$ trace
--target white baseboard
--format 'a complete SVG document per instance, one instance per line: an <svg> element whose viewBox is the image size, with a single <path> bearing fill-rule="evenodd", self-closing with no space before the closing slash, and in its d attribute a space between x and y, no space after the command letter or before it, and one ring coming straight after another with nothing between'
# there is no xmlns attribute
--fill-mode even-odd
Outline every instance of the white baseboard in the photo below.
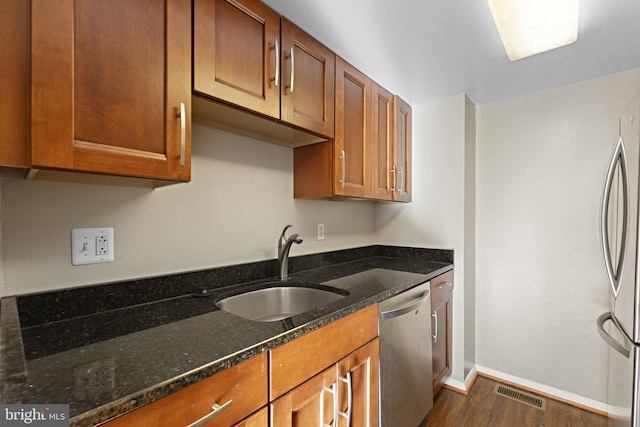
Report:
<svg viewBox="0 0 640 427"><path fill-rule="evenodd" d="M451 377L447 378L444 383L448 386L455 389L464 394L467 394L471 386L477 375L477 369L475 364L470 370L466 377L464 382L459 381L451 378Z"/></svg>
<svg viewBox="0 0 640 427"><path fill-rule="evenodd" d="M533 391L538 391L542 394L586 408L590 408L598 412L606 414L608 410L606 403L591 399L569 392L546 385L528 380L508 374L489 368L478 365L476 365L477 372L500 379L513 384L516 384Z"/></svg>

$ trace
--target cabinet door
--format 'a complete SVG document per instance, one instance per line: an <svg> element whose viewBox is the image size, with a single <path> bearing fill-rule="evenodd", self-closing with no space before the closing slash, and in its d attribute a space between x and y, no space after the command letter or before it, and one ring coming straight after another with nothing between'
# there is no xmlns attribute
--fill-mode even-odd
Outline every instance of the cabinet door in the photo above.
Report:
<svg viewBox="0 0 640 427"><path fill-rule="evenodd" d="M334 164L334 193L338 195L356 197L369 197L371 192L370 178L371 160L371 80L365 75L338 57L336 63L336 118Z"/></svg>
<svg viewBox="0 0 640 427"><path fill-rule="evenodd" d="M359 426L368 427L378 426L379 348L379 341L377 338L354 352L338 363L338 409L339 413L337 426Z"/></svg>
<svg viewBox="0 0 640 427"><path fill-rule="evenodd" d="M28 55L29 37L29 6L27 0L0 0L0 28L2 28L2 37L0 41L0 117L2 121L0 128L0 166L28 167L29 85L29 59Z"/></svg>
<svg viewBox="0 0 640 427"><path fill-rule="evenodd" d="M373 105L372 103L373 112L372 141L373 141L372 154L372 198L380 200L393 200L393 195L394 185L397 185L397 177L393 163L395 134L394 129L394 121L393 95L388 91L373 82L372 90Z"/></svg>
<svg viewBox="0 0 640 427"><path fill-rule="evenodd" d="M453 278L453 270L431 280L432 333L432 358L433 380L433 392L435 396L442 386L446 377L450 374L451 370L452 328L452 300Z"/></svg>
<svg viewBox="0 0 640 427"><path fill-rule="evenodd" d="M412 138L411 131L412 121L411 106L395 95L394 100L395 122L395 153L394 158L395 170L398 185L394 193L394 200L405 202L411 202L411 152Z"/></svg>
<svg viewBox="0 0 640 427"><path fill-rule="evenodd" d="M194 91L275 118L280 118L280 83L279 66L277 53L280 49L280 28L279 15L259 0L194 0Z"/></svg>
<svg viewBox="0 0 640 427"><path fill-rule="evenodd" d="M282 72L281 99L281 119L286 122L302 128L330 138L334 136L335 54L285 18L281 18L282 50L281 54Z"/></svg>
<svg viewBox="0 0 640 427"><path fill-rule="evenodd" d="M334 365L294 389L271 404L271 427L298 427L335 425L334 420L335 413L334 408L334 401L336 382L336 366Z"/></svg>
<svg viewBox="0 0 640 427"><path fill-rule="evenodd" d="M433 368L433 378L434 384L439 383L449 373L449 366L447 346L447 327L446 322L450 299L445 304L439 307L435 308L432 312L433 317L432 328L433 333L432 340ZM441 385L442 384L438 384L438 391ZM433 393L437 392L435 389Z"/></svg>
<svg viewBox="0 0 640 427"><path fill-rule="evenodd" d="M190 180L191 80L191 2L187 0L86 0L81 2L69 0L33 0L31 6L31 66L31 164L36 167L185 181Z"/></svg>

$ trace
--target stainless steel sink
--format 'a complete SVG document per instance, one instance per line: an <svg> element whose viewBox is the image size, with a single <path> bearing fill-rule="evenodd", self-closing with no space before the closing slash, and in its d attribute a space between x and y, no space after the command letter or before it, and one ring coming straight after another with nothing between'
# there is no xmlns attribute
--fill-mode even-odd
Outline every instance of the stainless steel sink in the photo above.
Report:
<svg viewBox="0 0 640 427"><path fill-rule="evenodd" d="M222 299L215 304L218 308L229 313L251 320L263 322L270 322L284 319L334 302L346 296L348 292L326 287L322 289L314 287L300 286L289 286L282 282L274 282L273 286L239 294Z"/></svg>

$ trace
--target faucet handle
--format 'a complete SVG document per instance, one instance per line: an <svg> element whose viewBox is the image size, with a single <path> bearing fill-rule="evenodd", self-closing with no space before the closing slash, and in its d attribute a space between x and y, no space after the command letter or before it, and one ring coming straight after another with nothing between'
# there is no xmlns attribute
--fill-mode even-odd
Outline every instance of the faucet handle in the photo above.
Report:
<svg viewBox="0 0 640 427"><path fill-rule="evenodd" d="M292 224L289 224L285 226L281 234L280 238L281 240L285 240L285 234L286 230L292 227Z"/></svg>
<svg viewBox="0 0 640 427"><path fill-rule="evenodd" d="M289 224L285 226L282 232L282 235L283 237L287 229L288 229L292 227L294 226L291 224Z"/></svg>
<svg viewBox="0 0 640 427"><path fill-rule="evenodd" d="M286 230L292 227L292 226L293 225L289 224L284 227L284 228L279 239L278 240L278 245L279 253L286 241L285 234Z"/></svg>

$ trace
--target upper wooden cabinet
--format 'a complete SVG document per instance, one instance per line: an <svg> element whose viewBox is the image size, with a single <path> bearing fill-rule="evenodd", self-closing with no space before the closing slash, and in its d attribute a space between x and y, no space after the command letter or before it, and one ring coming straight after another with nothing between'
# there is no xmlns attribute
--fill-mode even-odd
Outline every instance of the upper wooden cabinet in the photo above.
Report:
<svg viewBox="0 0 640 427"><path fill-rule="evenodd" d="M336 74L337 78L336 89L336 130L334 150L334 194L344 196L368 198L371 194L370 177L371 168L372 98L372 82L368 77L338 57L336 64Z"/></svg>
<svg viewBox="0 0 640 427"><path fill-rule="evenodd" d="M373 86L373 114L372 139L373 143L372 152L372 197L379 200L393 200L395 171L394 166L394 142L395 138L394 117L394 96L388 91L374 83Z"/></svg>
<svg viewBox="0 0 640 427"><path fill-rule="evenodd" d="M336 72L335 67L335 54L285 18L281 18L281 33L282 43L281 62L282 66L281 97L281 119L286 122L328 137L334 137L334 88Z"/></svg>
<svg viewBox="0 0 640 427"><path fill-rule="evenodd" d="M411 177L411 160L412 138L411 132L412 126L412 111L410 105L398 97L394 95L394 126L395 130L394 147L394 169L395 180L393 196L393 200L404 202L411 202L411 188L412 184Z"/></svg>
<svg viewBox="0 0 640 427"><path fill-rule="evenodd" d="M365 75L338 57L336 63L336 121L334 141L296 148L294 152L294 198L311 198L341 196L377 200L410 201L411 129L411 109L409 105L374 82Z"/></svg>
<svg viewBox="0 0 640 427"><path fill-rule="evenodd" d="M191 2L187 0L146 0L142 1L116 0L111 1L33 0L31 6L31 167L182 181L190 181L191 101Z"/></svg>
<svg viewBox="0 0 640 427"><path fill-rule="evenodd" d="M335 54L299 28L258 0L194 0L194 78L193 89L196 94L205 96L273 118L309 132L329 138L334 136L334 104ZM197 114L207 116L205 104ZM214 120L232 121L234 119L214 117Z"/></svg>
<svg viewBox="0 0 640 427"><path fill-rule="evenodd" d="M0 41L0 115L2 122L0 129L0 166L28 167L29 103L29 10L28 0L1 0L0 5L0 28L2 28L2 37Z"/></svg>
<svg viewBox="0 0 640 427"><path fill-rule="evenodd" d="M371 198L371 157L372 147L371 143L372 109L372 82L368 77L338 57L336 61L335 122L335 140L294 149L294 198L310 198L340 196L363 198Z"/></svg>
<svg viewBox="0 0 640 427"><path fill-rule="evenodd" d="M373 198L380 200L389 200L407 202L411 202L411 107L401 99L373 82L373 139L372 162L372 190Z"/></svg>
<svg viewBox="0 0 640 427"><path fill-rule="evenodd" d="M280 17L277 13L260 1L242 0L194 0L194 48L193 61L194 65L193 88L195 92L216 98L274 118L280 118L279 60L280 28Z"/></svg>

